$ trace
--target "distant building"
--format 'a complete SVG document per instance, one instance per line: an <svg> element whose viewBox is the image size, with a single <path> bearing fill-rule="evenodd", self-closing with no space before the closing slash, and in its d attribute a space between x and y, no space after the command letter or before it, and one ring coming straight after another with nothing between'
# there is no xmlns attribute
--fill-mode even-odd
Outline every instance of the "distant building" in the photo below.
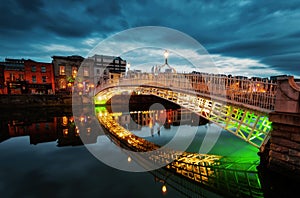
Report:
<svg viewBox="0 0 300 198"><path fill-rule="evenodd" d="M120 57L111 56L103 55L99 55L95 54L95 55L86 59L85 60L83 66L85 71L89 70L90 72L90 76L89 80L95 84L98 84L110 79L113 75L110 74L125 74L127 65L126 60L124 60ZM85 68L87 67L91 68L89 69Z"/></svg>
<svg viewBox="0 0 300 198"><path fill-rule="evenodd" d="M26 60L24 61L25 75L25 79L27 83L27 92L30 93L55 94L55 87L54 76L53 65L50 63L38 62L31 60Z"/></svg>
<svg viewBox="0 0 300 198"><path fill-rule="evenodd" d="M6 58L5 61L0 63L0 64L4 66L4 86L5 84L4 93L7 94L21 94L26 92L25 69L24 71L24 59L12 59Z"/></svg>
<svg viewBox="0 0 300 198"><path fill-rule="evenodd" d="M287 77L287 75L277 75L275 76L270 76L270 81L274 82L278 82L277 81L278 78Z"/></svg>
<svg viewBox="0 0 300 198"><path fill-rule="evenodd" d="M56 93L71 93L78 70L80 66L84 59L83 57L75 55L71 55L73 56L52 56L52 62L54 70L54 76Z"/></svg>

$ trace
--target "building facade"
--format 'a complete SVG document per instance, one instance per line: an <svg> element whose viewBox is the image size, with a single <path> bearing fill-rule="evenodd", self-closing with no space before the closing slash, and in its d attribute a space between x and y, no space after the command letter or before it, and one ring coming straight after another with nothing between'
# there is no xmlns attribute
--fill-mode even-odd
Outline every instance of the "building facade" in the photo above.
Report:
<svg viewBox="0 0 300 198"><path fill-rule="evenodd" d="M27 92L30 93L34 94L38 93L45 94L54 94L55 92L54 73L53 69L53 65L50 63L38 62L31 60L25 60L24 62L25 78L27 85Z"/></svg>
<svg viewBox="0 0 300 198"><path fill-rule="evenodd" d="M104 82L107 82L108 80L113 81L117 80L121 75L125 74L126 70L126 65L127 65L126 61L119 57L103 55L99 55L95 55L87 58L82 62L81 66L78 71L79 82L77 86L75 86L75 89L77 89L78 93L83 94L87 94L92 93L93 90L95 86L99 85Z"/></svg>
<svg viewBox="0 0 300 198"><path fill-rule="evenodd" d="M126 70L127 62L120 57L103 55L99 55L95 54L94 56L89 57L84 61L91 67L90 69L90 73L91 73L90 77L90 81L94 83L96 85L98 85L108 80L112 80L115 78L125 74Z"/></svg>
<svg viewBox="0 0 300 198"><path fill-rule="evenodd" d="M24 71L24 59L11 59L7 58L6 57L5 62L1 62L1 66L2 64L4 67L4 94L21 94L26 92L25 69Z"/></svg>
<svg viewBox="0 0 300 198"><path fill-rule="evenodd" d="M52 56L52 62L54 70L55 91L57 93L72 93L72 90L78 70L81 64L84 59L83 57L75 55L71 55L73 56Z"/></svg>

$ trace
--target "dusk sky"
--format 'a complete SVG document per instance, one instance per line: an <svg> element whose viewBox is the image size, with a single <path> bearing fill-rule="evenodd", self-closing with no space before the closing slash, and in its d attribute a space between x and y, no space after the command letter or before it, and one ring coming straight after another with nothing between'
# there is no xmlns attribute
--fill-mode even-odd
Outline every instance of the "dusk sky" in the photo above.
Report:
<svg viewBox="0 0 300 198"><path fill-rule="evenodd" d="M146 26L159 26L171 28L182 32L197 40L208 52L215 63L223 73L231 72L236 75L257 76L265 76L285 74L300 77L300 0L277 1L198 1L184 0L180 1L142 0L128 0L124 1L118 0L105 1L97 0L90 1L70 0L55 0L51 1L41 0L11 0L0 3L1 13L1 31L0 35L1 45L0 61L6 58L28 58L39 61L51 62L51 55L80 55L84 57L101 41L121 31L131 28ZM123 58L135 65L144 64L141 60L128 55ZM169 63L175 65L179 63L170 54ZM150 33L142 36L147 39L156 35ZM152 62L162 61L162 55ZM164 52L159 51L158 56Z"/></svg>

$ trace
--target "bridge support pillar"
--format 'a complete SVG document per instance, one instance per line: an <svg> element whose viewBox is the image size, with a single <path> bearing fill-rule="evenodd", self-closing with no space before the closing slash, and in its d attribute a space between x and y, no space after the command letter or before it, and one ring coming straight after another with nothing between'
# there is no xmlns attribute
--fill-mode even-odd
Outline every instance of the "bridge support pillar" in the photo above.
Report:
<svg viewBox="0 0 300 198"><path fill-rule="evenodd" d="M272 123L272 130L270 133L270 137L269 141L266 146L261 148L260 157L261 155L261 164L269 170L273 171L289 176L300 178L300 107L300 88L294 81L293 77L288 77L279 79L275 105L275 111L269 114L269 119Z"/></svg>

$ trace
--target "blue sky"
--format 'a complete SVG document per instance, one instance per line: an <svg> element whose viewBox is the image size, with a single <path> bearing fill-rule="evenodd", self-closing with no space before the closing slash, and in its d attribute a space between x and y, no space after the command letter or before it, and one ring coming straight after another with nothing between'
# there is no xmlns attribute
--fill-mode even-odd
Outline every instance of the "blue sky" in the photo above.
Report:
<svg viewBox="0 0 300 198"><path fill-rule="evenodd" d="M234 73L235 75L262 76L285 74L300 76L300 4L299 0L279 1L210 1L206 0L198 1L187 0L177 1L145 0L128 0L124 1L118 0L105 1L97 0L88 1L72 0L55 0L51 1L41 0L9 0L0 4L1 12L0 24L1 28L0 38L1 43L0 59L11 58L30 58L36 60L50 62L53 55L71 55L75 54L85 56L100 42L121 31L131 28L143 26L159 26L171 28L182 32L197 40L208 52L216 65L221 68L220 73ZM149 67L151 63L163 62L161 55L164 52L157 52L156 56L151 61L144 59L134 59L135 56L124 55L127 61L132 62L132 66ZM182 64L170 53L169 64L178 65ZM155 36L151 33L143 35L143 40ZM123 39L123 46L131 43ZM113 53L107 55L118 55ZM145 66L145 62L150 64Z"/></svg>

